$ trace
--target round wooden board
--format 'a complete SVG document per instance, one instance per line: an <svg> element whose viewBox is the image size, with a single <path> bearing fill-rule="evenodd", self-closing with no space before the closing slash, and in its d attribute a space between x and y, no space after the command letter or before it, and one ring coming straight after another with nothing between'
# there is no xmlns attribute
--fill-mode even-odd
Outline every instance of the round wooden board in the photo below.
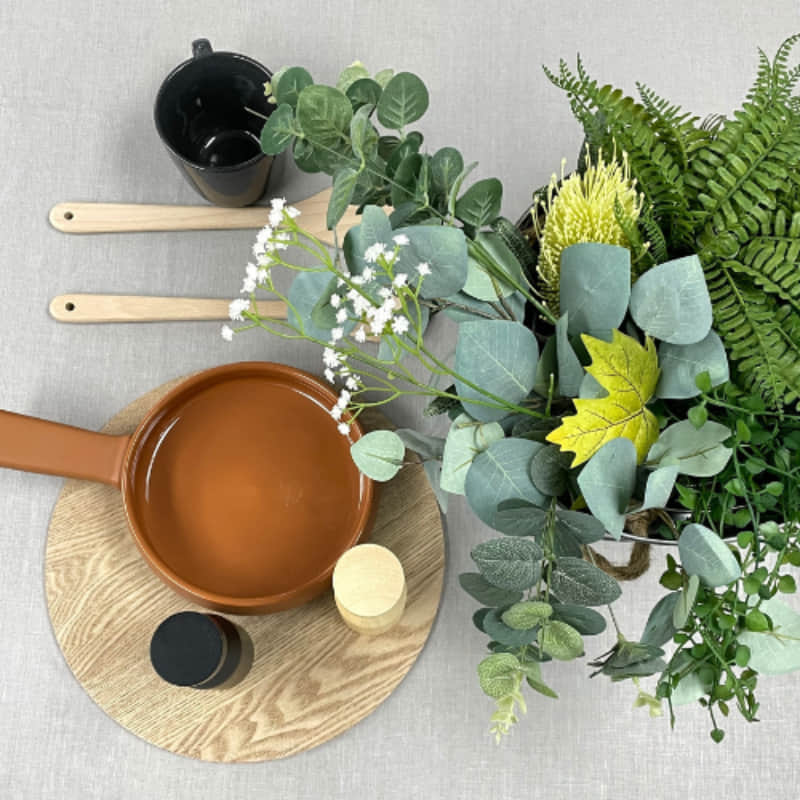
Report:
<svg viewBox="0 0 800 800"><path fill-rule="evenodd" d="M335 607L331 592L300 608L265 616L228 616L252 638L255 655L251 670L241 682L228 689L196 690L171 686L157 677L149 662L149 640L158 623L174 612L198 608L174 593L153 574L138 552L127 526L120 493L110 486L67 480L54 508L47 540L45 571L47 603L56 639L72 672L91 698L113 719L144 740L180 755L216 762L249 762L281 758L312 748L349 729L386 699L409 671L427 639L439 605L444 571L444 542L440 513L421 465L404 468L395 479L381 487L379 508L371 540L390 548L400 559L407 575L408 603L400 624L376 638L358 635L345 626ZM131 432L146 413L178 380L139 398L111 420L103 431L118 434ZM375 412L364 420L368 428L391 427L385 418Z"/></svg>

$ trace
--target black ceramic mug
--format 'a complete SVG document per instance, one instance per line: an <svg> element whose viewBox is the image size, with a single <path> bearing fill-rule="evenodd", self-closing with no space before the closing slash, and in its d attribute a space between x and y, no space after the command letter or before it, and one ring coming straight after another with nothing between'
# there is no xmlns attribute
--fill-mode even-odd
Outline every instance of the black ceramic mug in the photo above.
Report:
<svg viewBox="0 0 800 800"><path fill-rule="evenodd" d="M154 112L156 128L171 156L189 182L210 202L224 206L243 206L253 204L264 194L272 160L261 151L260 134L264 121L274 107L267 103L263 84L271 79L271 73L259 63L243 55L229 52L214 52L208 40L198 39L192 43L193 57L176 67L164 80L156 98Z"/></svg>

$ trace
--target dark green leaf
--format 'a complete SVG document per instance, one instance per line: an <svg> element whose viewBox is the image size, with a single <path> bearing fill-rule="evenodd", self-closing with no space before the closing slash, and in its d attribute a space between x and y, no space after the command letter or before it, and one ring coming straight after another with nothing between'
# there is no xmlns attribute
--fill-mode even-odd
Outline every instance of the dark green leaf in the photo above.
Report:
<svg viewBox="0 0 800 800"><path fill-rule="evenodd" d="M564 622L576 629L581 635L597 635L606 630L606 620L602 615L590 608L562 603L553 603L552 618Z"/></svg>
<svg viewBox="0 0 800 800"><path fill-rule="evenodd" d="M304 88L299 95L296 111L296 117L305 137L309 139L315 147L333 146L341 142L348 134L353 111L350 101L343 93L332 87L321 85L312 85Z"/></svg>
<svg viewBox="0 0 800 800"><path fill-rule="evenodd" d="M395 75L388 81L378 102L377 111L378 118L385 127L399 130L420 118L427 109L429 101L428 92L423 82L414 74L407 72L402 72Z"/></svg>
<svg viewBox="0 0 800 800"><path fill-rule="evenodd" d="M367 105L372 106L376 106L380 99L382 90L379 84L375 81L369 78L360 78L352 83L346 90L345 93L355 110Z"/></svg>
<svg viewBox="0 0 800 800"><path fill-rule="evenodd" d="M476 182L457 201L455 205L455 214L458 219L467 224L471 225L477 229L487 224L499 215L502 199L502 183L493 177Z"/></svg>
<svg viewBox="0 0 800 800"><path fill-rule="evenodd" d="M537 489L544 495L557 496L561 495L567 488L567 472L564 466L563 455L558 447L552 446L545 446L535 453L530 466L530 476Z"/></svg>
<svg viewBox="0 0 800 800"><path fill-rule="evenodd" d="M499 607L514 604L522 598L522 592L497 588L491 584L479 573L461 573L459 577L459 582L462 588L476 600L486 606Z"/></svg>
<svg viewBox="0 0 800 800"><path fill-rule="evenodd" d="M457 149L450 147L443 147L433 155L431 166L434 186L442 195L447 196L456 179L463 169L464 165L462 156Z"/></svg>
<svg viewBox="0 0 800 800"><path fill-rule="evenodd" d="M538 581L542 554L541 549L533 542L526 539L510 538L497 538L480 543L471 550L471 555L483 577L490 583L499 588L517 591L523 591L532 587Z"/></svg>
<svg viewBox="0 0 800 800"><path fill-rule="evenodd" d="M260 140L262 151L268 155L276 155L286 149L295 135L294 120L294 113L291 105L283 104L272 111L262 129Z"/></svg>
<svg viewBox="0 0 800 800"><path fill-rule="evenodd" d="M343 216L351 202L359 172L351 168L346 167L334 175L332 192L329 202L326 217L326 225L328 230L332 230Z"/></svg>
<svg viewBox="0 0 800 800"><path fill-rule="evenodd" d="M641 643L659 647L671 640L676 631L673 621L673 614L680 596L679 592L671 592L660 599L649 615L641 639Z"/></svg>
<svg viewBox="0 0 800 800"><path fill-rule="evenodd" d="M271 82L273 95L278 105L287 103L293 110L297 105L298 97L302 89L313 84L313 78L307 70L301 67L291 67L275 74Z"/></svg>
<svg viewBox="0 0 800 800"><path fill-rule="evenodd" d="M501 618L498 609L493 609L483 618L483 627L486 634L496 641L504 645L511 647L520 648L535 641L538 631L536 628L528 630L515 630L504 623Z"/></svg>
<svg viewBox="0 0 800 800"><path fill-rule="evenodd" d="M594 606L610 604L621 595L621 589L616 581L597 567L581 559L565 557L558 560L556 568L552 573L551 588L560 601L585 606ZM503 541L527 541L511 539Z"/></svg>

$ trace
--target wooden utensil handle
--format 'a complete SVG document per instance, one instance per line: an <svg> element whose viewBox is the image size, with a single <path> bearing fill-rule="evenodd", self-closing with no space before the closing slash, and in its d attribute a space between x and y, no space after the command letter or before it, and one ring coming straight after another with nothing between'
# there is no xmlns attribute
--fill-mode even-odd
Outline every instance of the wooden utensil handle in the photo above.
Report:
<svg viewBox="0 0 800 800"><path fill-rule="evenodd" d="M50 313L57 321L73 323L173 321L206 320L220 320L229 318L229 300L218 299L162 297L86 294L69 294L56 297L50 302ZM257 301L257 309L261 317L285 319L287 312L286 306L282 301Z"/></svg>
<svg viewBox="0 0 800 800"><path fill-rule="evenodd" d="M42 419L0 410L0 466L20 470L90 480L120 486L124 461L130 441L130 436L114 436L90 431Z"/></svg>

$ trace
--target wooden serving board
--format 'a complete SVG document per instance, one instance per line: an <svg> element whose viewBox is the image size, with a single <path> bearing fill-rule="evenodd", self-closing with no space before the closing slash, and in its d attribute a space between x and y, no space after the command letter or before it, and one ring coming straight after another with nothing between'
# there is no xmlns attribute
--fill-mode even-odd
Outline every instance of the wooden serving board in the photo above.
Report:
<svg viewBox="0 0 800 800"><path fill-rule="evenodd" d="M264 616L226 616L242 628L253 642L254 660L248 675L232 688L201 690L175 687L160 680L149 663L149 639L162 619L181 610L202 610L175 594L149 570L128 531L120 492L108 486L67 480L55 506L48 533L45 569L47 604L56 639L72 672L91 698L114 720L147 742L181 755L215 762L248 762L277 759L310 749L349 729L386 699L409 671L427 639L439 605L444 571L444 539L438 506L420 465L404 468L394 480L381 486L379 508L371 540L390 548L402 562L407 577L408 603L401 621L388 632L374 637L360 635L347 628L336 610L331 591L302 608ZM113 418L103 430L110 433L131 433L148 410L178 381L174 381L138 399ZM368 428L390 427L386 419L376 412L364 420Z"/></svg>

